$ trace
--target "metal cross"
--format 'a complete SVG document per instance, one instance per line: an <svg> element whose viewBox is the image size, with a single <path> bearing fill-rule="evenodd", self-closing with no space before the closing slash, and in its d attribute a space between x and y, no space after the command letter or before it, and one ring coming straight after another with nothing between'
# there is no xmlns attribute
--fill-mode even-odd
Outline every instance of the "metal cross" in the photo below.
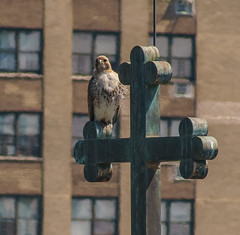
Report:
<svg viewBox="0 0 240 235"><path fill-rule="evenodd" d="M130 53L130 57L131 63L125 63L121 64L119 74L121 82L125 85L130 85L130 127L131 131L130 138L114 139L110 139L108 135L109 131L103 132L103 123L97 122L88 122L84 128L84 140L79 141L75 146L74 155L77 163L81 164L85 164L84 169L85 178L91 182L102 181L106 181L110 179L112 174L111 162L131 162L131 227L132 235L149 235L160 234L160 207L156 208L150 207L157 211L158 218L154 220L153 216L151 222L148 226L154 228L146 230L146 225L149 218L146 219L146 214L150 217L153 211L147 213L146 204L147 199L146 193L151 181L158 170L160 162L171 161L180 161L180 173L184 178L201 179L206 177L208 171L206 160L210 160L215 158L218 151L216 138L207 136L207 123L204 119L194 118L184 118L179 125L179 137L159 137L159 84L164 84L170 81L172 73L171 65L164 61L160 61L160 57L158 49L152 46L148 47L135 46ZM151 192L158 194L158 200L160 206L160 181Z"/></svg>

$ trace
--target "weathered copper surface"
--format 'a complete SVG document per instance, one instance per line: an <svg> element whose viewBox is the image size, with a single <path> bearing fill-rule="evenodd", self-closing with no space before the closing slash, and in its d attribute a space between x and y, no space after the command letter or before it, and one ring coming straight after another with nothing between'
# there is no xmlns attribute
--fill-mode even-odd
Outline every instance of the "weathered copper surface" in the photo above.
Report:
<svg viewBox="0 0 240 235"><path fill-rule="evenodd" d="M130 53L131 63L123 63L120 67L120 79L123 84L130 85L130 122L131 134L130 138L122 139L109 139L110 132L104 130L104 126L98 123L87 123L87 125L84 136L92 138L80 141L75 145L74 157L79 164L85 164L85 176L88 181L103 181L108 180L111 175L111 162L131 162L131 211L132 235L149 235L160 234L160 170L159 163L162 161L180 161L180 172L184 178L203 179L207 174L208 169L205 161L215 159L218 150L215 138L207 136L207 124L205 120L196 118L185 118L181 123L179 129L180 137L159 137L159 84L165 83L170 80L172 71L171 66L167 63L159 61L160 56L157 47L147 47L135 46ZM148 220L148 229L145 228Z"/></svg>

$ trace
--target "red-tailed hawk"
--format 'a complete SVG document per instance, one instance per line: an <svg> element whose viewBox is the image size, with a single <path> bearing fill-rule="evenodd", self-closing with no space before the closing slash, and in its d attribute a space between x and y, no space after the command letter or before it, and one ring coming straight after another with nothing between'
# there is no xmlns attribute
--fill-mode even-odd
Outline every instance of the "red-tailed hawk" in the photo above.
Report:
<svg viewBox="0 0 240 235"><path fill-rule="evenodd" d="M125 96L128 90L124 86L119 80L118 74L113 71L109 59L105 56L101 55L96 58L95 66L92 77L89 83L88 88L88 108L90 121L100 121L108 125L108 124L113 125L117 120L119 112L120 106L120 102Z"/></svg>

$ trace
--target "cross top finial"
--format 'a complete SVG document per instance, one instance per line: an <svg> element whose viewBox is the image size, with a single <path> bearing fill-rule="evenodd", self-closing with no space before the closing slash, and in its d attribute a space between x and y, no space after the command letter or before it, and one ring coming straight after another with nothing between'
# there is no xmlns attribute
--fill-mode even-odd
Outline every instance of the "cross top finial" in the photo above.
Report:
<svg viewBox="0 0 240 235"><path fill-rule="evenodd" d="M159 61L160 59L160 54L158 49L154 46L135 46L131 51L130 55L130 59L131 63L144 64L148 62L149 61Z"/></svg>
<svg viewBox="0 0 240 235"><path fill-rule="evenodd" d="M171 66L168 62L164 61L160 61L160 54L158 49L154 46L135 46L132 50L130 54L130 59L131 63L126 62L121 64L121 65L119 69L119 77L121 81L124 85L130 85L131 76L132 72L132 68L133 66L137 67L138 70L142 70L144 71L145 83L150 85L154 85L165 84L169 82L172 76L172 70Z"/></svg>

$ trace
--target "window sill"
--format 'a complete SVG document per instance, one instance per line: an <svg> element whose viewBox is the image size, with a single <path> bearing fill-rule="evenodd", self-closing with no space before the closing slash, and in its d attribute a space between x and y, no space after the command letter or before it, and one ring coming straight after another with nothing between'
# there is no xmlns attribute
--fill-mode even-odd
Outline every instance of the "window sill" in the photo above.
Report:
<svg viewBox="0 0 240 235"><path fill-rule="evenodd" d="M7 79L5 78L10 79L20 78L29 79L42 79L43 77L43 75L42 74L32 73L27 73L11 72L0 72L0 79Z"/></svg>
<svg viewBox="0 0 240 235"><path fill-rule="evenodd" d="M187 83L190 84L188 83L193 84L195 83L190 80L191 79L185 78L177 78L175 77L171 79L170 82L170 83L174 83L172 84L177 83Z"/></svg>
<svg viewBox="0 0 240 235"><path fill-rule="evenodd" d="M91 75L72 75L72 80L83 81L89 81L91 79Z"/></svg>
<svg viewBox="0 0 240 235"><path fill-rule="evenodd" d="M40 157L26 156L8 156L0 155L0 161L9 161L24 162L42 162L43 160L44 159Z"/></svg>

